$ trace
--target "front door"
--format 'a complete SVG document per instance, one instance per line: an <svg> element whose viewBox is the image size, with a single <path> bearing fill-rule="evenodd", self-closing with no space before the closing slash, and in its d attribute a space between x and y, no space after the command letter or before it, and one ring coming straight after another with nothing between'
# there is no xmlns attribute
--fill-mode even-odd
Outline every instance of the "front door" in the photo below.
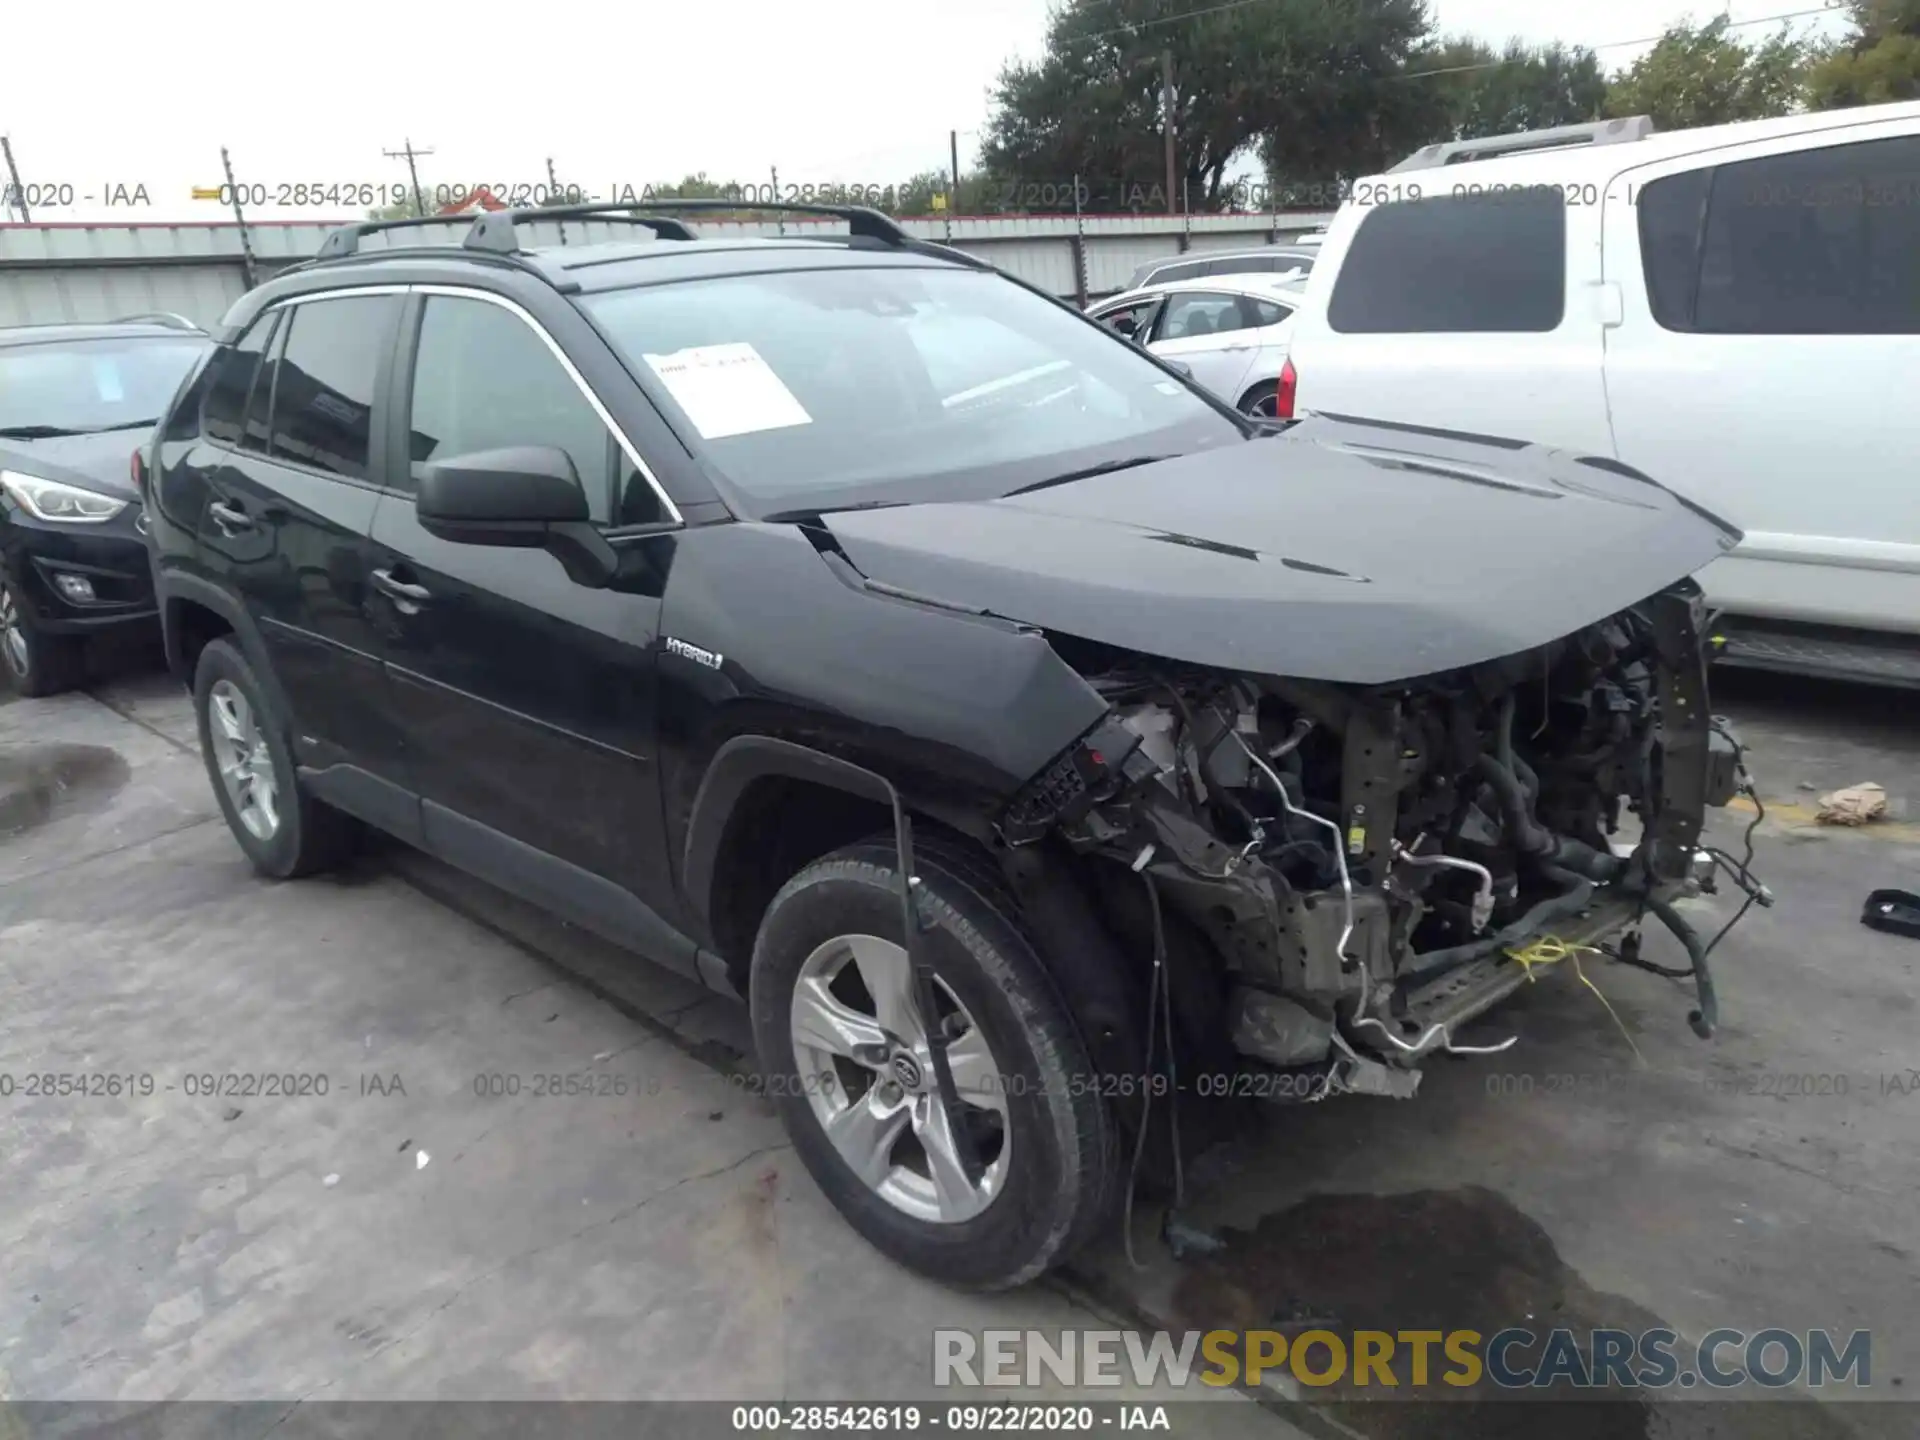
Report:
<svg viewBox="0 0 1920 1440"><path fill-rule="evenodd" d="M573 583L553 556L541 550L456 544L430 535L419 523L409 493L426 461L512 446L553 446L571 456L597 523L641 524L664 518L648 486L546 336L518 306L480 292L435 292L412 300L401 350L400 425L389 455L389 490L374 516L375 576L388 627L389 671L419 793L428 848L560 909L604 920L619 910L616 888L657 914L673 912L669 872L660 848L661 813L656 764L653 647L660 625L660 587L642 573L596 590Z"/></svg>

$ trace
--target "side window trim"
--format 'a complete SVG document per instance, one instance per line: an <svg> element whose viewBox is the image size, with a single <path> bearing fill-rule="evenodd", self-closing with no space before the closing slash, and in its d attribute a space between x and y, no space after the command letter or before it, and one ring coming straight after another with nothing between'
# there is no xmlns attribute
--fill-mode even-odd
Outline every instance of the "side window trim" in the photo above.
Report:
<svg viewBox="0 0 1920 1440"><path fill-rule="evenodd" d="M528 327L547 349L611 435L625 457L646 481L670 519L670 527L684 527L685 521L681 512L632 442L559 345L533 315L508 297L481 288L434 283L402 287L417 295L438 295L452 298L480 300L506 310ZM409 372L406 381L409 403L408 424L411 420L410 410L411 376Z"/></svg>
<svg viewBox="0 0 1920 1440"><path fill-rule="evenodd" d="M241 434L237 449L249 451L247 425L252 416L254 399L258 394L264 379L268 387L262 416L265 432L258 453L270 457L274 401L277 397L279 366L276 356L284 353L285 339L291 327L287 319L288 309L276 306L268 311L269 329L242 414Z"/></svg>

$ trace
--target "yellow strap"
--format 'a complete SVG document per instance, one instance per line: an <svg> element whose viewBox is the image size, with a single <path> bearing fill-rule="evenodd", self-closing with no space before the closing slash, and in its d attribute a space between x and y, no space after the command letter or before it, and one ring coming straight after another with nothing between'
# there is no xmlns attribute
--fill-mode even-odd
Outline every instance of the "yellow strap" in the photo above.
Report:
<svg viewBox="0 0 1920 1440"><path fill-rule="evenodd" d="M1551 965L1570 958L1579 981L1593 992L1608 1013L1640 1064L1645 1067L1646 1061L1612 1005L1601 991L1583 972L1578 956L1583 953L1602 954L1595 946L1570 944L1554 936L1541 936L1522 949L1507 949L1506 954L1522 967L1530 984L1535 979L1532 967Z"/></svg>

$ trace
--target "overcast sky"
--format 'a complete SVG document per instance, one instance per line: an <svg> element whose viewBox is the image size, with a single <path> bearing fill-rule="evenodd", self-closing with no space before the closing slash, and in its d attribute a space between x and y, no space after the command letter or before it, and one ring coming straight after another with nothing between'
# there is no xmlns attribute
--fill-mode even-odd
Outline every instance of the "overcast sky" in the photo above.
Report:
<svg viewBox="0 0 1920 1440"><path fill-rule="evenodd" d="M963 166L971 162L997 69L1010 57L1040 54L1050 0L698 0L621 5L571 0L469 7L335 0L321 8L211 0L180 8L127 0L14 0L0 12L0 132L10 137L25 186L72 186L72 207L37 206L36 222L225 219L219 204L192 201L191 188L221 183L220 146L229 147L237 179L266 186L273 201L283 185L392 185L406 181L405 163L382 154L411 142L434 153L419 162L424 183L536 184L552 156L561 179L599 198L703 169L713 179L791 183L895 184L920 170L946 167L949 129L958 129ZM1573 5L1547 0L1429 0L1442 30L1499 42L1511 36L1603 46L1656 34L1675 19L1711 17L1721 6L1645 0ZM343 219L360 208L323 203L303 210L253 206L249 218ZM1736 21L1814 7L1820 0L1729 0ZM110 195L144 186L150 206L106 208ZM1637 48L1604 48L1608 66L1630 62Z"/></svg>

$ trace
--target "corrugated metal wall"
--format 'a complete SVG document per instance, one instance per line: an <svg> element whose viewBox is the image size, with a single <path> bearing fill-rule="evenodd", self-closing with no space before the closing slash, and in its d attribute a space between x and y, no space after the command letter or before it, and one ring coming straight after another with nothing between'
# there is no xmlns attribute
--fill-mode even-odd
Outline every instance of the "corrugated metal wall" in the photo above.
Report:
<svg viewBox="0 0 1920 1440"><path fill-rule="evenodd" d="M0 326L101 320L154 311L174 312L211 326L247 287L242 231L233 224L175 225L0 225ZM905 228L924 238L950 243L1053 293L1069 299L1082 292L1075 259L1084 265L1084 293L1091 298L1121 290L1140 264L1189 249L1242 248L1285 239L1326 224L1330 214L1293 214L1278 216L1117 217L1019 216L906 221ZM303 223L249 224L245 235L257 280L316 253L329 225ZM703 228L746 234L803 234L823 222L724 223ZM567 238L571 243L631 236L632 228L615 224L566 221ZM560 237L550 222L535 228L536 242L555 243ZM387 237L371 235L362 244L377 248Z"/></svg>

